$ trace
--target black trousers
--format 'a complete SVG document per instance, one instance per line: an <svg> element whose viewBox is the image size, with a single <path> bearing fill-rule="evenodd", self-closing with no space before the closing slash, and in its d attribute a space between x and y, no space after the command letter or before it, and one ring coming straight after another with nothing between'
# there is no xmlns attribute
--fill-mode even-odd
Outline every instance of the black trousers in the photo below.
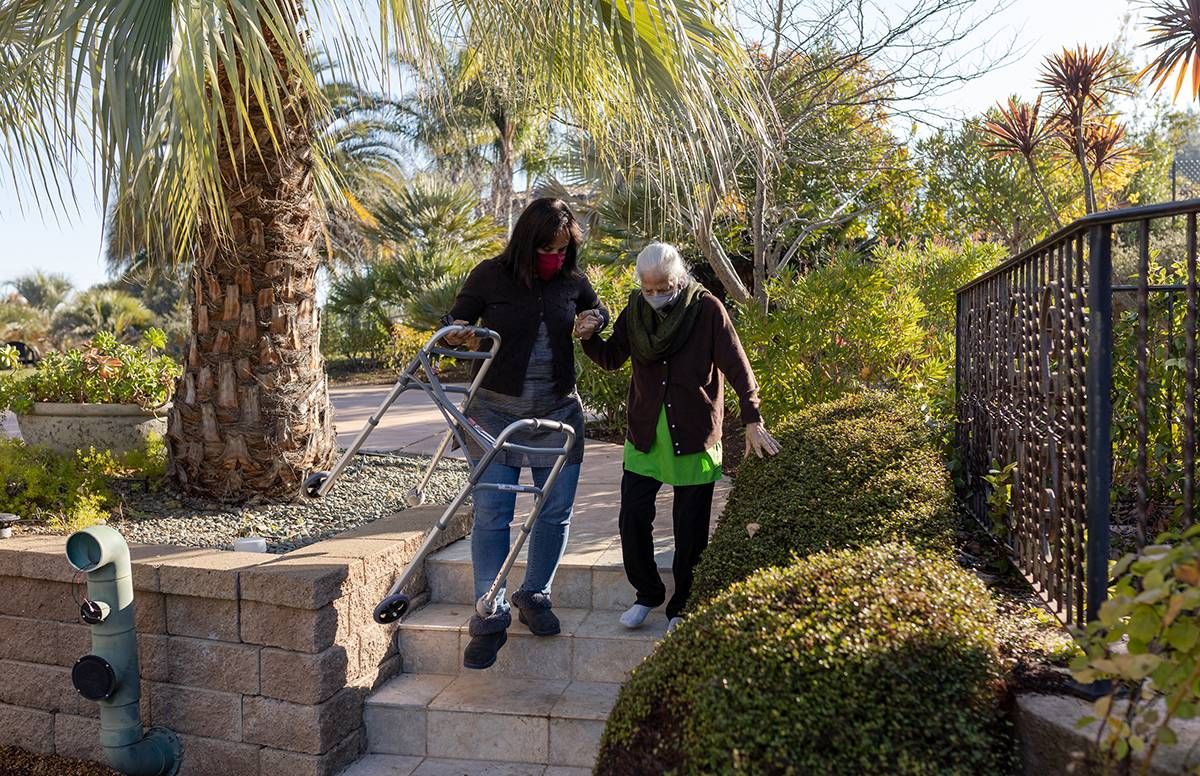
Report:
<svg viewBox="0 0 1200 776"><path fill-rule="evenodd" d="M656 513L656 497L663 485L660 481L625 470L623 474L619 523L624 567L629 581L637 593L636 603L656 608L664 602L667 594L655 561L652 529ZM666 608L667 617L675 617L681 613L689 597L695 567L708 542L711 509L715 483L675 487L673 501L673 526L675 545L673 568L675 590Z"/></svg>

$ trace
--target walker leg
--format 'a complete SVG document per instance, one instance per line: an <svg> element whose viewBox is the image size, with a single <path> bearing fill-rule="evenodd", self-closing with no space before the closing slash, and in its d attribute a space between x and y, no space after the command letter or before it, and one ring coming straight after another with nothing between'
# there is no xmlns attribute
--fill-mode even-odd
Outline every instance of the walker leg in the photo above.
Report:
<svg viewBox="0 0 1200 776"><path fill-rule="evenodd" d="M535 503L521 526L519 532L491 586L476 602L476 612L481 617L487 617L494 613L496 599L503 582L507 577L541 512L547 496L551 491L566 460L570 446L557 458L547 478L535 496Z"/></svg>
<svg viewBox="0 0 1200 776"><path fill-rule="evenodd" d="M427 466L419 483L409 490L405 497L405 502L408 507L421 506L424 502L425 491L436 467L445 454L454 435L453 431L447 429L433 457Z"/></svg>

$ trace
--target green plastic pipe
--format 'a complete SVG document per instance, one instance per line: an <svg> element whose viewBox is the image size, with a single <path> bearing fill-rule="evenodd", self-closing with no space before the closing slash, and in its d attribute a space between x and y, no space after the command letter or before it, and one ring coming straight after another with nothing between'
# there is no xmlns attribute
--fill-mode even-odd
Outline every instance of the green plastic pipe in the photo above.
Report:
<svg viewBox="0 0 1200 776"><path fill-rule="evenodd" d="M181 748L176 733L164 728L153 728L143 733L140 712L140 678L134 612L134 595L129 548L121 534L109 526L97 525L72 534L66 542L66 555L71 567L87 575L87 599L108 606L103 621L91 624L92 654L107 661L115 672L116 682L112 694L98 701L101 725L100 742L110 766L128 776L172 776L178 772L181 758Z"/></svg>

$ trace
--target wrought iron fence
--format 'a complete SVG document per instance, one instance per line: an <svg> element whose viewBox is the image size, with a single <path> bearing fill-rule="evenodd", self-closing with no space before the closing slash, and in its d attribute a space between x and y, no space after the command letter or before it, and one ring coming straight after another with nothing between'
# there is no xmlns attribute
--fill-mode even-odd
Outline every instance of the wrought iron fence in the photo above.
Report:
<svg viewBox="0 0 1200 776"><path fill-rule="evenodd" d="M1095 616L1107 593L1109 552L1141 546L1160 530L1190 524L1195 515L1197 344L1197 221L1200 199L1091 214L958 290L956 335L957 443L970 509L1008 548L1015 563L1067 623L1082 624Z"/></svg>

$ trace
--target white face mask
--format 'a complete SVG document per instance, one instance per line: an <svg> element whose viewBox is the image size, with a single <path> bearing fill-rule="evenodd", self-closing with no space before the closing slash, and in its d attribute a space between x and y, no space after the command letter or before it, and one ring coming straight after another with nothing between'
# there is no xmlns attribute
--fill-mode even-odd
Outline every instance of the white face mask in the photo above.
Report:
<svg viewBox="0 0 1200 776"><path fill-rule="evenodd" d="M678 296L680 292L677 288L676 290L665 294L647 294L643 291L643 298L657 311L672 303Z"/></svg>

